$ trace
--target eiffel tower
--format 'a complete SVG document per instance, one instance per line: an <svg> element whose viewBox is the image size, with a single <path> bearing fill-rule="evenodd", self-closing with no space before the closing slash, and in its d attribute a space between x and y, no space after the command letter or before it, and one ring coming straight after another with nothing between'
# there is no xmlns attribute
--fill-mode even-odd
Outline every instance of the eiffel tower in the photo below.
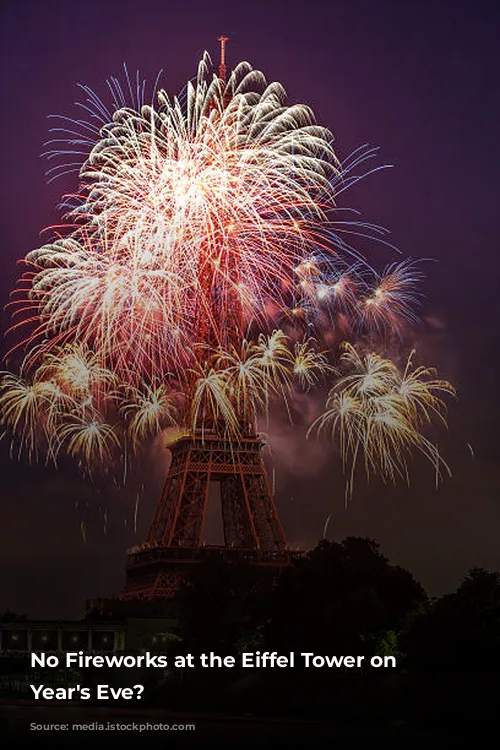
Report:
<svg viewBox="0 0 500 750"><path fill-rule="evenodd" d="M212 425L213 429L198 430L192 435L181 438L171 448L172 458L164 489L145 543L129 551L128 555L126 584L121 599L153 599L173 596L189 569L200 560L213 557L230 561L246 560L259 565L273 566L278 571L290 563L292 555L288 548L269 486L261 451L264 444L251 427L243 430L237 440L227 437L224 423ZM219 482L224 539L224 545L207 547L202 542L210 488L212 482ZM220 36L221 49L219 76L222 81L226 81L225 47L228 37ZM235 310L239 310L239 303L235 299ZM248 421L241 417L242 426Z"/></svg>

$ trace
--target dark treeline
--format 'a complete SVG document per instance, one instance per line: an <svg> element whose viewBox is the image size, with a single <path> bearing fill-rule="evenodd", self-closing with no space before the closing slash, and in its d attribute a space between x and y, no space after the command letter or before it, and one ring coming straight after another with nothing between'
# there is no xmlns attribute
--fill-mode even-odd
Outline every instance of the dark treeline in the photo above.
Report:
<svg viewBox="0 0 500 750"><path fill-rule="evenodd" d="M172 653L212 653L238 657L242 652L275 651L281 654L311 652L320 655L366 656L363 668L303 668L299 659L294 669L282 668L243 669L239 667L174 671L171 680L149 691L151 702L181 709L324 718L340 721L407 721L437 726L455 724L472 727L482 725L496 715L500 658L500 574L473 568L454 592L432 600L409 572L390 563L372 539L350 537L339 543L323 541L283 572L276 583L269 568L209 561L197 565L175 600L181 641L172 643ZM368 662L372 655L395 655L396 668L372 668ZM163 614L165 603L150 603L152 617Z"/></svg>

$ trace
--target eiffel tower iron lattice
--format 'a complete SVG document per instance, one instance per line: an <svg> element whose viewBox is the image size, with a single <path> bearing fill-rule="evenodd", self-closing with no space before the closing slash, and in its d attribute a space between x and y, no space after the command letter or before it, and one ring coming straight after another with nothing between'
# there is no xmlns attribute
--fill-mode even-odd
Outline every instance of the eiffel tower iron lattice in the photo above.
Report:
<svg viewBox="0 0 500 750"><path fill-rule="evenodd" d="M291 557L270 489L261 451L264 444L258 437L248 436L235 441L217 435L204 433L179 439L172 448L172 458L164 489L145 543L128 552L127 580L121 599L150 599L173 596L191 566L204 559L213 557L230 561L246 560L256 564L270 566L280 569L289 564ZM225 546L219 547L208 547L203 544L203 533L209 497L210 483L220 482L220 497Z"/></svg>

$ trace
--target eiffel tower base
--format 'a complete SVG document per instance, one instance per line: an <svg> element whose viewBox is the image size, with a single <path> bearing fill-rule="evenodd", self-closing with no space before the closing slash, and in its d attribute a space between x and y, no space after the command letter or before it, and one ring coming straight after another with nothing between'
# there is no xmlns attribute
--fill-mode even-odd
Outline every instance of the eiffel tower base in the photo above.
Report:
<svg viewBox="0 0 500 750"><path fill-rule="evenodd" d="M130 554L128 560L126 585L120 597L123 600L137 599L148 600L173 597L183 581L188 580L193 567L201 562L217 560L227 563L245 563L270 569L276 579L285 567L290 565L293 558L299 554L286 551L280 554L262 555L252 550L245 550L214 546L189 549L183 549L178 547L146 549Z"/></svg>
<svg viewBox="0 0 500 750"><path fill-rule="evenodd" d="M250 435L235 442L215 434L182 437L172 448L172 459L164 489L145 543L129 551L127 563L127 581L120 599L144 599L171 598L194 565L205 559L217 559L229 562L249 562L256 565L270 567L278 574L292 559L278 516L269 486L261 452L264 443L255 436ZM203 544L203 535L210 485L214 481L219 483L224 536L224 546L208 547Z"/></svg>

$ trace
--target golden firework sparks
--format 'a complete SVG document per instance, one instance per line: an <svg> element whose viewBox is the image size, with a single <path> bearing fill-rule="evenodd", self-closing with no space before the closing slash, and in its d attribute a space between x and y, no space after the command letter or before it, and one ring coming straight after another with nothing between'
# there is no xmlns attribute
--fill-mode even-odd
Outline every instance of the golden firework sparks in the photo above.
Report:
<svg viewBox="0 0 500 750"><path fill-rule="evenodd" d="M325 412L315 420L308 433L329 430L332 440L339 441L342 460L349 476L347 487L348 494L352 493L355 471L361 459L368 479L374 472L387 481L395 482L399 478L408 479L408 460L414 452L418 452L431 462L438 478L443 470L450 474L449 468L436 447L421 431L424 422L429 424L435 416L445 425L446 404L441 395L456 395L453 386L446 381L434 378L435 370L427 367L412 368L412 351L402 372L392 361L375 353L361 354L351 345L347 344L339 362L346 372L332 388L327 399Z"/></svg>

